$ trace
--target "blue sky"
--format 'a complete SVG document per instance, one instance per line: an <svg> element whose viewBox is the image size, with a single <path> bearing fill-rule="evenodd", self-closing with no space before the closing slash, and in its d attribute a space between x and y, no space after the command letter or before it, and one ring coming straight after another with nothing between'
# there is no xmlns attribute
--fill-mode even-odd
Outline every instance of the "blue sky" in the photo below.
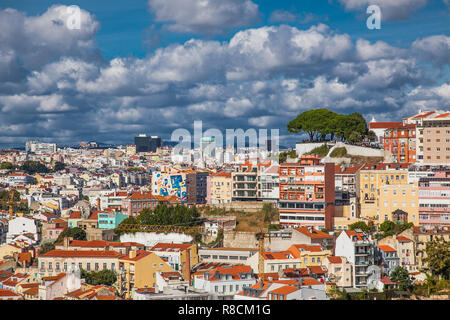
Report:
<svg viewBox="0 0 450 320"><path fill-rule="evenodd" d="M450 104L450 0L361 0L362 5L355 4L355 0L220 0L189 0L67 1L1 0L0 6L0 43L0 106L3 115L0 127L5 134L0 140L0 146L20 145L30 138L61 143L77 143L85 139L130 144L134 135L141 132L160 135L167 140L175 128L191 129L194 120L203 120L205 128L279 128L283 145L294 143L299 138L288 134L285 129L286 123L296 115L311 108L326 107L342 113L360 112L367 118L374 116L380 120L397 120L422 108L449 108ZM70 5L79 5L87 22L78 33L54 25L54 21L61 18L61 10ZM366 26L366 7L374 3L380 5L383 16L381 30L369 30Z"/></svg>

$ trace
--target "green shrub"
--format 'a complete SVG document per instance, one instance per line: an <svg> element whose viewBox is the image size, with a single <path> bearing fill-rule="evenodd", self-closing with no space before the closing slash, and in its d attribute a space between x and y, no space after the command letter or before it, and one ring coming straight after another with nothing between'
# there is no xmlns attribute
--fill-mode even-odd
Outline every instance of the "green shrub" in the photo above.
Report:
<svg viewBox="0 0 450 320"><path fill-rule="evenodd" d="M345 147L338 147L340 148L336 148L331 152L330 157L337 158L345 157L347 155L347 151Z"/></svg>

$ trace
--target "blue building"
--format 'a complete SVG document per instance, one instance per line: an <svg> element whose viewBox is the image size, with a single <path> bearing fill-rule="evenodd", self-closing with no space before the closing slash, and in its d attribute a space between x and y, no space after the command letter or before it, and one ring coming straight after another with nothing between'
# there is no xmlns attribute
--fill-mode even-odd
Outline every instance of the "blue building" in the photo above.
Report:
<svg viewBox="0 0 450 320"><path fill-rule="evenodd" d="M115 212L99 212L98 215L98 228L101 229L114 229L124 220L129 216L126 215L121 213Z"/></svg>

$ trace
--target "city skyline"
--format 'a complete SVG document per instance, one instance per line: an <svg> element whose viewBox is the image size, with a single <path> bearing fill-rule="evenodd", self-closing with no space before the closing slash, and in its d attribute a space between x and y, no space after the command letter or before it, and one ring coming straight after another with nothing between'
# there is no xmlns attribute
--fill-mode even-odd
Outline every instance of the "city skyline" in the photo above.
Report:
<svg viewBox="0 0 450 320"><path fill-rule="evenodd" d="M378 121L401 118L422 109L448 109L450 102L449 66L450 46L449 8L446 1L406 0L397 5L382 0L374 1L382 9L381 30L371 30L366 25L368 1L362 1L360 6L349 0L295 2L286 0L275 3L261 0L204 2L189 0L182 7L178 0L129 1L126 6L99 1L93 3L86 1L6 1L0 5L2 55L0 63L0 106L2 110L0 147L21 145L30 140L68 144L91 140L122 144L140 132L150 132L168 141L171 132L181 127L191 131L194 120L203 120L205 128L279 129L281 145L293 145L300 137L287 133L286 124L306 109L324 107L340 113L360 112L368 121L374 116ZM80 30L72 30L66 27L67 9L72 4L81 9Z"/></svg>

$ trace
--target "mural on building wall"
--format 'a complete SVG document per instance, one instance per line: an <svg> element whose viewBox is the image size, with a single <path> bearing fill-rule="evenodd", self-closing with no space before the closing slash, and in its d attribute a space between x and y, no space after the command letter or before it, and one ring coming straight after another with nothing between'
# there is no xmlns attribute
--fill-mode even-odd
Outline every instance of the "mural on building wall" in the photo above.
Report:
<svg viewBox="0 0 450 320"><path fill-rule="evenodd" d="M156 173L155 186L154 190L156 195L157 194L164 196L175 196L182 201L186 201L187 199L186 183L185 176L181 174L173 174L175 175L165 174L161 175L161 173Z"/></svg>

